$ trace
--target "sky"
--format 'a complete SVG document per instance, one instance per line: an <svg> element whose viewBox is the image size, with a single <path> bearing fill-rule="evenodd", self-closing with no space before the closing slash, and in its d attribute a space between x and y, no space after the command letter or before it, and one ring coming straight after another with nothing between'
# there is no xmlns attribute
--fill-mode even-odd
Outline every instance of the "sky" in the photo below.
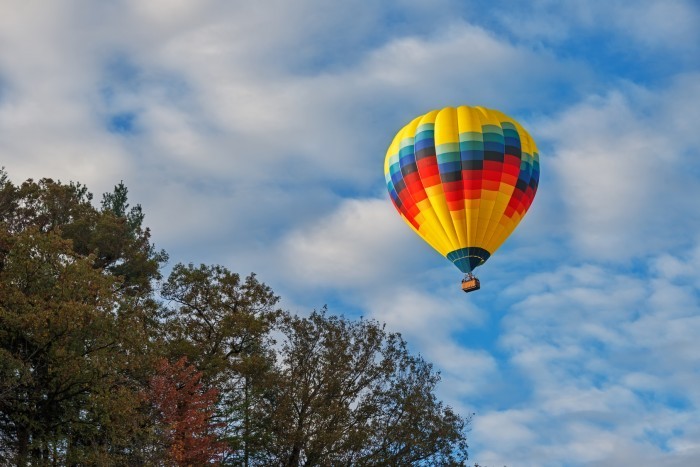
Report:
<svg viewBox="0 0 700 467"><path fill-rule="evenodd" d="M375 318L405 337L410 347L441 371L440 398L463 414L474 414L469 439L471 461L492 466L700 466L700 15L700 4L692 0L585 1L413 0L327 2L320 0L104 0L0 0L0 162L15 182L46 177L84 182L97 198L123 179L133 203L141 203L156 246L170 252L170 263L217 263L243 275L253 271L281 297L283 308L302 315L328 304L330 313ZM466 295L459 288L461 273L408 229L389 202L383 175L384 155L395 133L413 118L434 108L472 104L498 109L519 121L538 143L541 167L540 187L529 213L501 249L478 271L483 289Z"/></svg>

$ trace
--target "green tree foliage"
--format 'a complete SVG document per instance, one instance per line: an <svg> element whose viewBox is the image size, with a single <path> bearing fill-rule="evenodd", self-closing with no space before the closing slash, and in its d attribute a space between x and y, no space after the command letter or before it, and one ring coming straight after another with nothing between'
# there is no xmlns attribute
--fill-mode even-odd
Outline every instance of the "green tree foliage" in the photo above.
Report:
<svg viewBox="0 0 700 467"><path fill-rule="evenodd" d="M380 324L371 320L351 321L341 317L327 315L324 310L304 318L288 315L281 322L280 329L284 336L274 367L260 386L261 399L255 407L255 416L266 421L267 435L262 443L255 448L259 465L309 466L314 465L462 465L467 457L465 431L466 421L436 399L433 392L440 376L421 358L410 355L400 335L386 332Z"/></svg>
<svg viewBox="0 0 700 467"><path fill-rule="evenodd" d="M184 355L203 372L203 380L206 384L218 388L221 397L215 419L220 426L220 435L230 446L229 455L224 458L226 462L244 462L249 453L250 439L259 435L258 421L249 416L250 391L252 386L251 379L265 373L271 362L270 348L274 343L269 335L282 312L275 307L279 300L268 286L259 282L253 273L244 279L221 266L198 266L177 264L162 288L162 296L169 301L167 318L164 327L167 332L167 348L171 359Z"/></svg>
<svg viewBox="0 0 700 467"><path fill-rule="evenodd" d="M259 282L253 273L244 279L221 266L200 266L177 264L162 287L162 297L169 301L167 321L168 341L172 355L185 355L203 371L206 379L218 384L229 377L231 372L238 373L241 360L263 347L265 338L281 312L275 307L279 299L267 285Z"/></svg>
<svg viewBox="0 0 700 467"><path fill-rule="evenodd" d="M62 463L85 462L107 456L116 457L119 450L128 445L137 420L138 403L134 397L133 385L127 375L133 362L127 353L130 341L138 338L138 327L134 327L128 341L122 339L121 328L130 324L115 314L117 280L94 268L94 257L77 255L66 240L53 233L43 234L35 227L30 227L15 235L0 232L2 270L0 270L0 357L0 428L6 442L15 446L18 464L52 462Z"/></svg>
<svg viewBox="0 0 700 467"><path fill-rule="evenodd" d="M150 366L149 334L153 334L157 307L152 297L151 283L160 277L159 265L165 258L148 243L149 233L136 224L126 230L127 220L108 210L99 211L90 204L91 196L83 186L76 184L64 185L45 178L37 183L29 180L18 187L10 183L3 171L0 181L0 458L4 463L31 464L95 463L104 460L131 459L135 446L147 444L149 420L143 420L139 395Z"/></svg>
<svg viewBox="0 0 700 467"><path fill-rule="evenodd" d="M18 187L10 183L3 171L2 185L0 189L0 222L8 233L18 233L32 226L42 233L53 232L72 242L72 249L78 254L85 256L94 255L93 266L121 279L119 286L121 292L132 295L149 295L154 281L160 279L160 266L168 259L165 251L156 251L150 240L150 230L141 226L143 216L140 205L128 210L127 191L123 184L117 185L113 193L104 194L101 211L91 205L92 196L82 184L63 184L46 178L36 182L30 179Z"/></svg>
<svg viewBox="0 0 700 467"><path fill-rule="evenodd" d="M253 274L243 278L221 266L175 265L164 282L160 271L168 256L153 247L140 205L129 206L127 189L122 182L95 207L90 194L82 184L65 184L46 179L14 186L0 170L0 465L199 465L212 462L224 465L465 465L467 419L460 417L434 397L439 376L424 359L411 355L401 337L372 320L353 321L316 311L307 317L297 317L278 309L279 297Z"/></svg>

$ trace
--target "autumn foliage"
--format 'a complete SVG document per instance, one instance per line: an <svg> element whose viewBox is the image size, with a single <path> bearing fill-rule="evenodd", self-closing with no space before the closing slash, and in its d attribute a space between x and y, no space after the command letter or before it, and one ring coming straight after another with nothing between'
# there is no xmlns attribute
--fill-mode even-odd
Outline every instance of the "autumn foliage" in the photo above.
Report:
<svg viewBox="0 0 700 467"><path fill-rule="evenodd" d="M225 449L224 443L218 441L216 431L217 425L211 421L215 411L219 393L216 388L205 389L201 382L202 374L193 365L189 365L185 356L174 363L170 363L167 359L161 359L156 365L156 373L150 381L147 396L148 401L153 405L156 417L160 423L168 461L177 466L200 465L208 464L220 458Z"/></svg>

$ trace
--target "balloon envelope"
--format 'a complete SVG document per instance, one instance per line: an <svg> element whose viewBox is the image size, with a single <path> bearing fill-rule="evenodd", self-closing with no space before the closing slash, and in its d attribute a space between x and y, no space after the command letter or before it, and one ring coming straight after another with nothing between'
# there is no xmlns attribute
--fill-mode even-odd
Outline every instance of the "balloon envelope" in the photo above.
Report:
<svg viewBox="0 0 700 467"><path fill-rule="evenodd" d="M388 191L395 207L409 226L430 245L448 259L464 273L468 273L485 262L501 245L520 222L533 201L539 182L539 155L534 141L518 122L498 111L479 107L460 106L431 111L414 119L397 133L386 154L384 170Z"/></svg>

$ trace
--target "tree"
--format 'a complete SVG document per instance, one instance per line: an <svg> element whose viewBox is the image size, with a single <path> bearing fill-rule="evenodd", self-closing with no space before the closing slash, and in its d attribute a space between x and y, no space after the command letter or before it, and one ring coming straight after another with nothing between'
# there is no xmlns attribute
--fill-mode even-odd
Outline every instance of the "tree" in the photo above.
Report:
<svg viewBox="0 0 700 467"><path fill-rule="evenodd" d="M161 292L163 297L169 301L165 326L168 352L171 358L187 357L203 374L203 381L207 386L219 388L220 398L215 418L220 427L219 435L229 444L228 455L223 461L246 463L252 441L262 435L256 419L251 418L249 410L253 380L266 373L271 364L272 355L270 348L274 343L269 334L281 313L275 306L279 300L268 286L258 281L254 273L243 279L238 275L221 266L199 266L178 264L173 269Z"/></svg>
<svg viewBox="0 0 700 467"><path fill-rule="evenodd" d="M138 216L131 223L107 207L100 212L89 203L92 197L81 184L64 185L45 178L37 183L29 180L16 188L0 170L0 461L20 464L65 463L130 462L139 445L147 444L148 430L139 395L148 374L158 309L151 295L151 282L160 277L158 269L165 256L156 252L148 242L149 232L141 228Z"/></svg>
<svg viewBox="0 0 700 467"><path fill-rule="evenodd" d="M125 352L127 343L120 336L122 325L127 324L114 314L117 280L94 269L94 258L77 255L71 248L70 242L53 233L43 234L33 226L14 236L0 230L0 265L0 353L2 357L0 369L0 432L5 436L4 443L13 446L14 462L18 464L52 462L64 463L84 461L118 449L127 443L137 418L138 402L126 371L135 359ZM136 327L130 338L138 340Z"/></svg>
<svg viewBox="0 0 700 467"><path fill-rule="evenodd" d="M53 232L72 242L72 250L83 256L94 255L93 267L120 278L119 291L125 294L147 296L151 293L153 282L160 279L160 267L168 258L164 251L157 251L150 241L150 229L142 227L143 215L140 205L130 209L127 200L127 188L121 183L116 186L113 193L107 193L103 196L102 209L98 210L91 204L92 194L80 183L63 184L46 178L36 182L30 179L18 186L13 185L8 179L4 170L0 170L0 222L7 233L16 234L32 226L42 233Z"/></svg>
<svg viewBox="0 0 700 467"><path fill-rule="evenodd" d="M265 421L268 432L262 443L256 446L255 462L259 465L463 465L467 458L466 428L470 420L462 418L436 399L434 392L439 377L423 359L409 354L405 343L398 334L387 333L377 322L370 320L350 321L341 317L327 316L324 309L305 318L287 315L280 328L285 338L280 350L275 367L260 384L259 392L262 396L255 404L255 416Z"/></svg>
<svg viewBox="0 0 700 467"><path fill-rule="evenodd" d="M147 391L147 400L155 407L155 416L160 423L161 434L165 447L163 456L169 465L181 466L210 464L220 458L225 449L224 443L219 442L214 431L215 424L211 423L219 393L215 388L205 389L201 382L201 374L194 366L187 364L187 357L183 357L172 364L165 359L161 359Z"/></svg>

